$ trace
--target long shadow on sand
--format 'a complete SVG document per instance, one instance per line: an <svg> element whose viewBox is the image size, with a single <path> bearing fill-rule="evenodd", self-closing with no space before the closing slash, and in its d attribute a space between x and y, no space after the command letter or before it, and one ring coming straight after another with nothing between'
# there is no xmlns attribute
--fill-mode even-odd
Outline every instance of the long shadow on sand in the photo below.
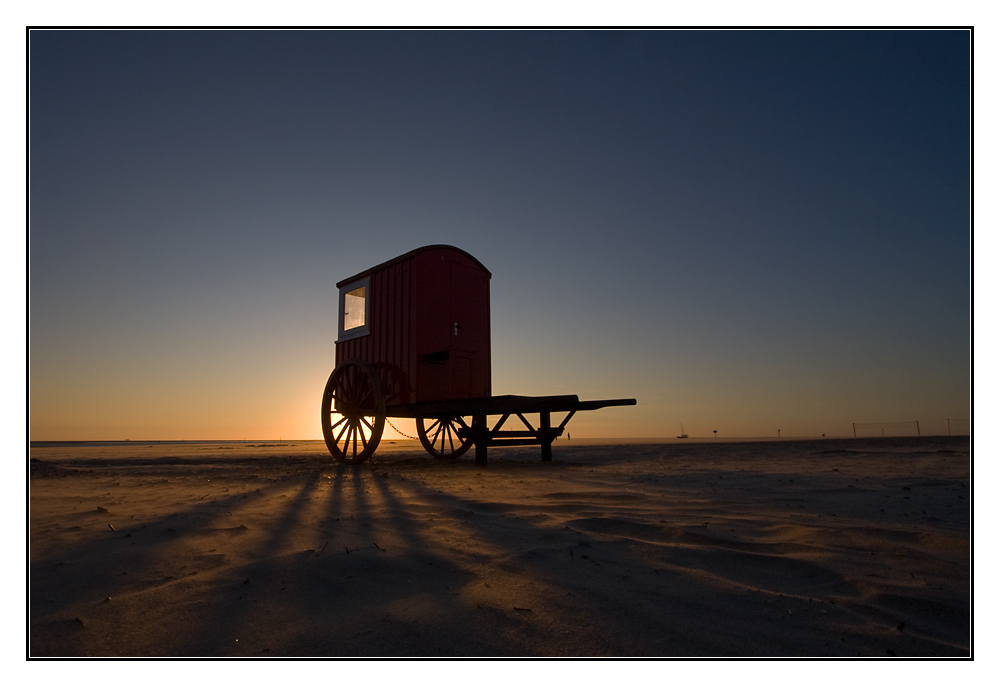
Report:
<svg viewBox="0 0 1000 687"><path fill-rule="evenodd" d="M893 579L886 558L920 543L902 541L893 552L855 551L830 527L776 520L758 523L769 537L735 535L695 521L705 510L739 507L739 501L712 496L661 521L665 501L706 487L718 475L687 475L692 484L673 487L666 497L580 481L580 474L593 463L554 466L570 487L535 498L479 498L382 471L390 462L358 467L307 465L279 481L183 508L108 534L93 532L65 547L31 559L31 655L257 656L774 655L964 655L968 653L968 591L913 589ZM538 475L541 469L535 462L507 467L508 474ZM454 463L444 468L471 478L473 467Z"/></svg>

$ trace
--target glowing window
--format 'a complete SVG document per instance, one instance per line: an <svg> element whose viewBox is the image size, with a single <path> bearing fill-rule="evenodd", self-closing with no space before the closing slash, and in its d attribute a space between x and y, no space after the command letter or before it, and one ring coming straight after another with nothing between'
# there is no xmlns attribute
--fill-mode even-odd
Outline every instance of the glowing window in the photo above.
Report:
<svg viewBox="0 0 1000 687"><path fill-rule="evenodd" d="M344 330L346 331L364 326L366 322L366 306L365 299L366 287L362 286L349 292L344 295Z"/></svg>
<svg viewBox="0 0 1000 687"><path fill-rule="evenodd" d="M340 311L338 331L338 342L361 337L369 334L369 323L371 319L371 302L369 288L369 276L346 285L340 289L339 300Z"/></svg>

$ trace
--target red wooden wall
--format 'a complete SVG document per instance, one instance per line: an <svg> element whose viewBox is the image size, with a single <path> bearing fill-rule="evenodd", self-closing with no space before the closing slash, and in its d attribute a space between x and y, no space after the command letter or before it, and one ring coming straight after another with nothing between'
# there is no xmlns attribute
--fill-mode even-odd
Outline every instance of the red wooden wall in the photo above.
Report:
<svg viewBox="0 0 1000 687"><path fill-rule="evenodd" d="M491 393L489 289L490 272L471 255L451 246L435 245L417 249L338 283L338 289L368 276L370 280L366 296L370 301L368 335L337 342L336 362L358 357L371 363L380 376L388 405L462 398L489 397Z"/></svg>

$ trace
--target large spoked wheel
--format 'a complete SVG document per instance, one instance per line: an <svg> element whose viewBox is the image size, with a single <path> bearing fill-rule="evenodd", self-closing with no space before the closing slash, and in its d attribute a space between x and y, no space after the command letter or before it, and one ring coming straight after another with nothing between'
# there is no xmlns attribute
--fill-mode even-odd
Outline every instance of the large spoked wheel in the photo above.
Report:
<svg viewBox="0 0 1000 687"><path fill-rule="evenodd" d="M462 416L454 417L435 418L427 420L430 424L425 427L425 418L416 418L416 425L418 436L424 448L433 456L439 458L457 458L469 450L473 440L468 437L462 439L458 434L458 430L462 428L469 429L469 426Z"/></svg>
<svg viewBox="0 0 1000 687"><path fill-rule="evenodd" d="M383 432L386 414L385 400L378 375L370 364L361 360L352 359L341 362L330 375L324 391L321 412L321 423L324 439L330 452L338 462L346 464L360 464L373 454L379 443Z"/></svg>

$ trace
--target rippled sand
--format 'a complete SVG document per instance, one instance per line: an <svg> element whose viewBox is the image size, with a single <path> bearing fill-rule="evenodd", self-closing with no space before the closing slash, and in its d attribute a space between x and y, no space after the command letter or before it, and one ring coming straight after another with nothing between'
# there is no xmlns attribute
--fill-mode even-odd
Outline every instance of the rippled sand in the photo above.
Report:
<svg viewBox="0 0 1000 687"><path fill-rule="evenodd" d="M321 443L73 446L32 448L30 492L30 654L40 656L961 656L970 652L969 438L902 439L604 445L557 441L552 464L539 463L536 449L491 449L489 469L477 469L470 458L437 462L409 441L383 445L374 461L353 469L333 463Z"/></svg>

